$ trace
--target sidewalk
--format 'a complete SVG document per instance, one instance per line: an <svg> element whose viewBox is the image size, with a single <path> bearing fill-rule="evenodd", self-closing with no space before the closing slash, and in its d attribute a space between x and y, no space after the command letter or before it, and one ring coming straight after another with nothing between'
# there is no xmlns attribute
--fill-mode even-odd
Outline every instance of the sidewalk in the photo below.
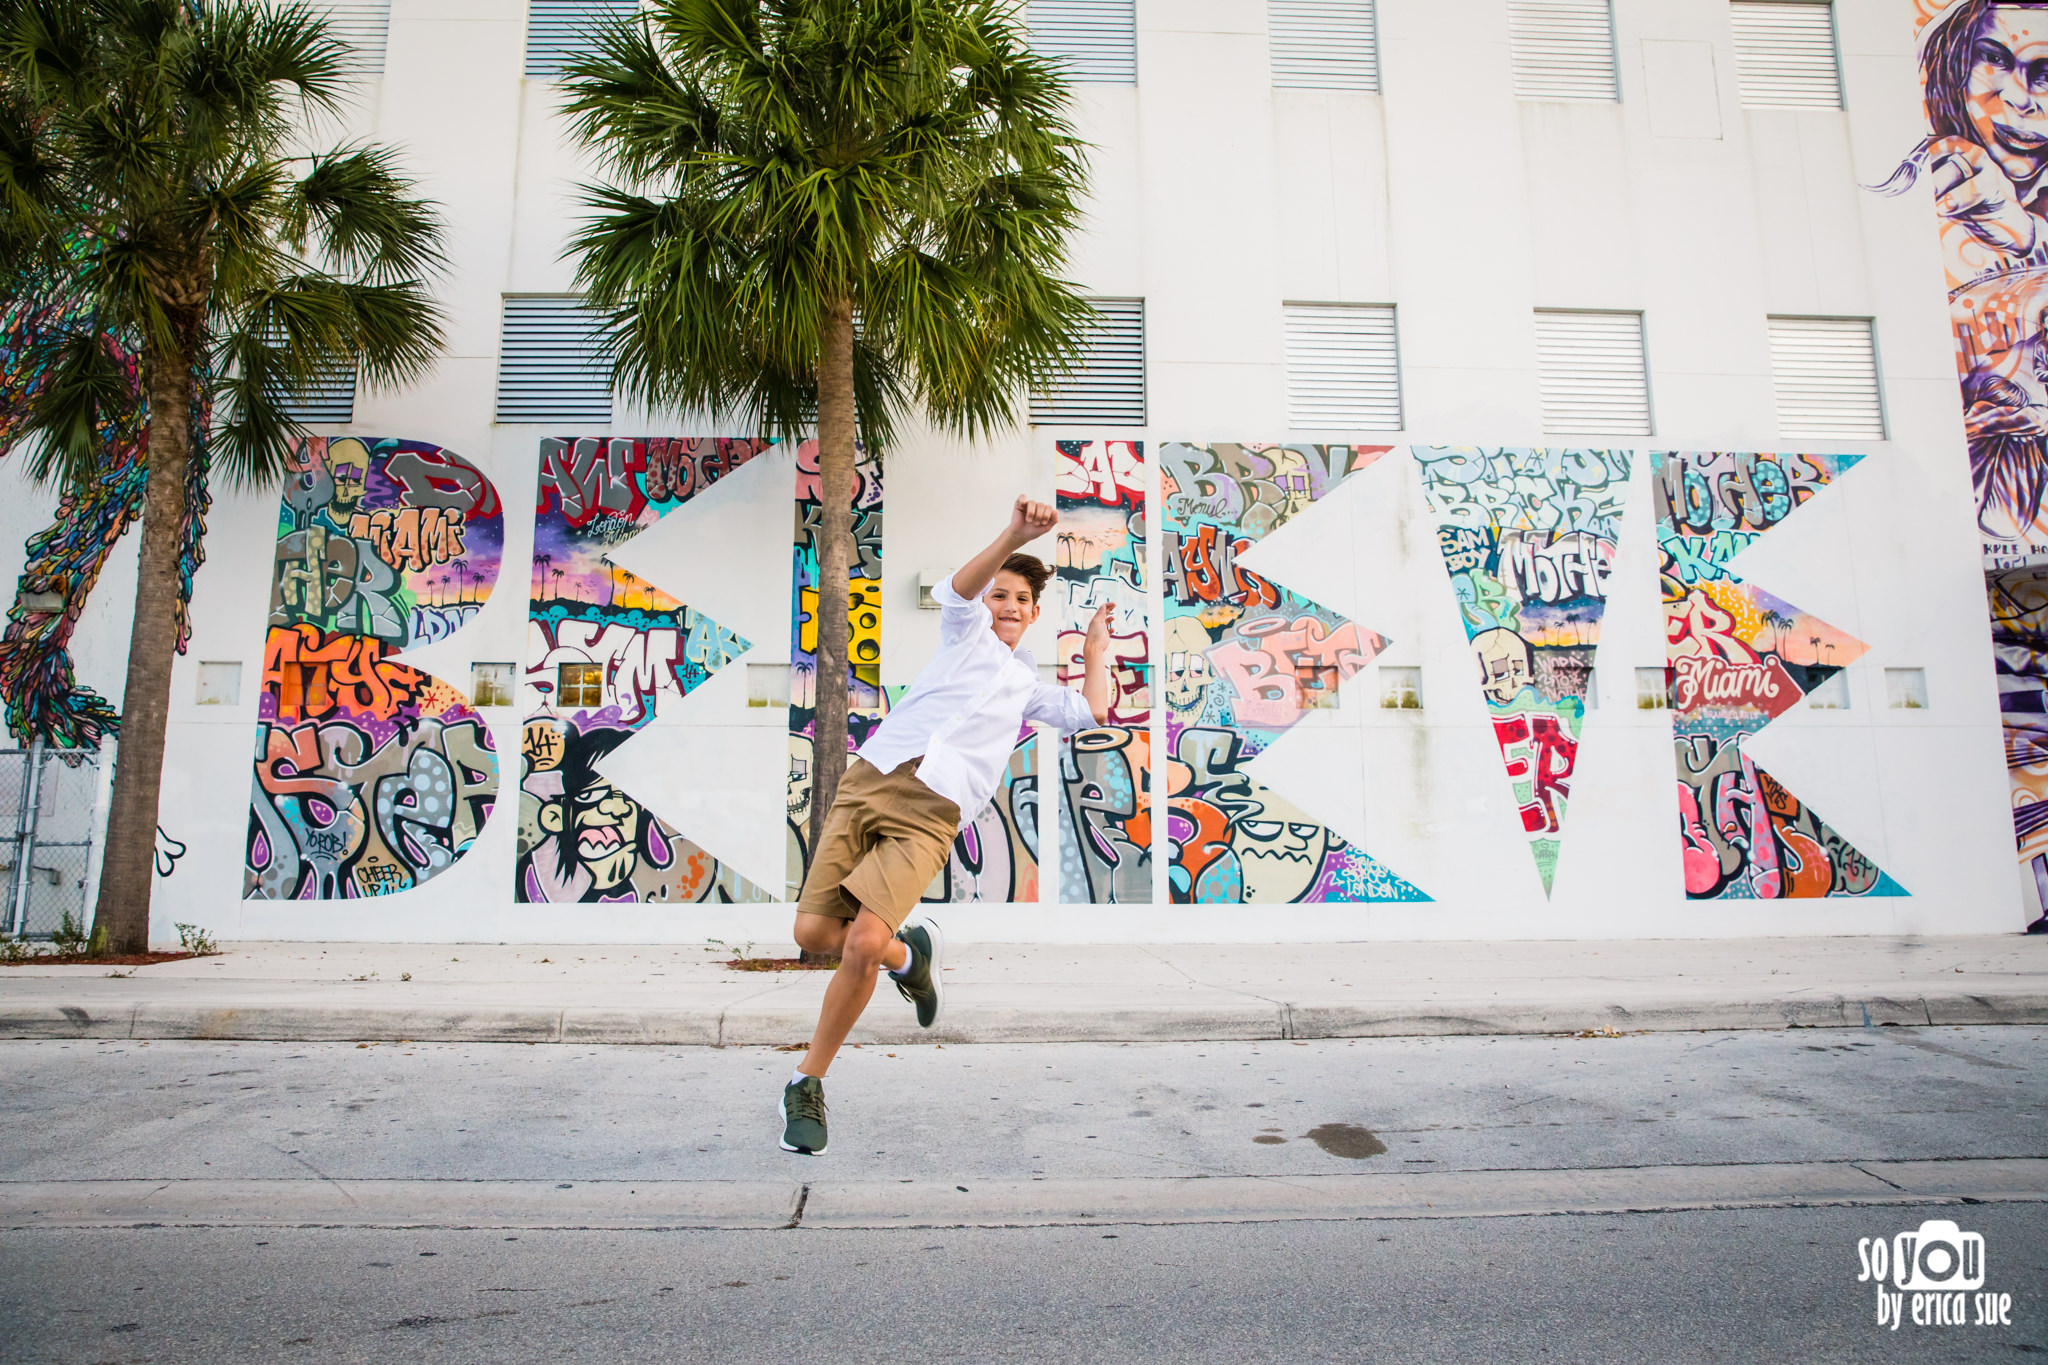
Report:
<svg viewBox="0 0 2048 1365"><path fill-rule="evenodd" d="M946 959L946 1009L937 1029L924 1033L885 981L853 1039L860 1042L1200 1041L1372 1036L2048 1022L2048 937L1968 937L1073 946L960 944ZM144 967L116 977L104 966L0 967L0 1038L503 1041L532 1043L791 1044L808 1038L827 973L732 971L727 950L688 946L303 944L235 942L223 955ZM756 956L794 956L793 946L755 945Z"/></svg>

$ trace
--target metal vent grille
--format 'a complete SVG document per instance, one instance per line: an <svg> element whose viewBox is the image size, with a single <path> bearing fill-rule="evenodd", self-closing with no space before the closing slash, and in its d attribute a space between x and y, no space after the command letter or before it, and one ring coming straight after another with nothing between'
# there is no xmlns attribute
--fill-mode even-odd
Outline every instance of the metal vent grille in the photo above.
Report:
<svg viewBox="0 0 2048 1365"><path fill-rule="evenodd" d="M1535 321L1543 431L1549 433L1615 436L1652 434L1641 314L1633 312L1536 311Z"/></svg>
<svg viewBox="0 0 2048 1365"><path fill-rule="evenodd" d="M1734 0L1730 7L1741 100L1745 106L1788 108L1840 108L1842 99L1832 6L1810 0Z"/></svg>
<svg viewBox="0 0 2048 1365"><path fill-rule="evenodd" d="M1885 425L1872 322L1866 319L1771 317L1769 323L1773 375L1781 436L1791 438L1885 439Z"/></svg>
<svg viewBox="0 0 2048 1365"><path fill-rule="evenodd" d="M1516 97L1535 100L1613 101L1618 99L1612 19L1609 0L1509 0L1509 27Z"/></svg>
<svg viewBox="0 0 2048 1365"><path fill-rule="evenodd" d="M612 410L610 367L599 351L600 317L574 296L507 296L504 303L495 421L503 423L556 422L610 422Z"/></svg>
<svg viewBox="0 0 2048 1365"><path fill-rule="evenodd" d="M625 16L639 12L639 0L529 0L525 72L527 77L548 77L556 75L572 60L589 50L587 31L591 26L614 16Z"/></svg>
<svg viewBox="0 0 2048 1365"><path fill-rule="evenodd" d="M1396 432L1403 427L1395 311L1392 306L1289 305L1283 309L1290 427L1296 429L1356 428Z"/></svg>
<svg viewBox="0 0 2048 1365"><path fill-rule="evenodd" d="M389 0L329 0L318 7L324 11L330 35L348 44L354 51L353 68L362 74L377 75L383 73L388 32Z"/></svg>
<svg viewBox="0 0 2048 1365"><path fill-rule="evenodd" d="M1272 84L1277 88L1324 89L1374 92L1380 88L1374 0L1268 0Z"/></svg>
<svg viewBox="0 0 2048 1365"><path fill-rule="evenodd" d="M1034 425L1143 426L1146 421L1144 304L1142 299L1093 299L1099 318L1074 369L1049 389L1031 394L1030 417Z"/></svg>
<svg viewBox="0 0 2048 1365"><path fill-rule="evenodd" d="M1135 21L1135 0L1030 0L1026 17L1032 48L1043 57L1065 59L1068 78L1076 83L1135 83L1137 76Z"/></svg>
<svg viewBox="0 0 2048 1365"><path fill-rule="evenodd" d="M281 406L293 420L306 425L342 425L352 422L357 383L357 372L352 368L336 371L284 396Z"/></svg>

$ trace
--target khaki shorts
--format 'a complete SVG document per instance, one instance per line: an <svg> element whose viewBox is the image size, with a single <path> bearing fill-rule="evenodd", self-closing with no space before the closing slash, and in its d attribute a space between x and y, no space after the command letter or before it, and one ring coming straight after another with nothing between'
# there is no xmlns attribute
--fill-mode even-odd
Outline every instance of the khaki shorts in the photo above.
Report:
<svg viewBox="0 0 2048 1365"><path fill-rule="evenodd" d="M825 822L798 903L798 911L852 920L864 906L897 930L901 928L946 862L958 829L958 805L934 791L915 776L921 759L912 759L885 775L865 761L850 761Z"/></svg>

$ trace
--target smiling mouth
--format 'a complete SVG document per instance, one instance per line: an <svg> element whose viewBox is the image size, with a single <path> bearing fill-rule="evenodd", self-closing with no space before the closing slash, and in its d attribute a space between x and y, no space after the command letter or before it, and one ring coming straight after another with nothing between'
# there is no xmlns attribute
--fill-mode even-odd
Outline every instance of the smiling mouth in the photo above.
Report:
<svg viewBox="0 0 2048 1365"><path fill-rule="evenodd" d="M624 840L617 826L599 826L581 831L578 840L578 850L586 858L600 858L608 856L623 847Z"/></svg>
<svg viewBox="0 0 2048 1365"><path fill-rule="evenodd" d="M2002 123L1993 123L1993 130L1999 141L2011 150L2032 153L2048 150L2048 135L2025 131Z"/></svg>

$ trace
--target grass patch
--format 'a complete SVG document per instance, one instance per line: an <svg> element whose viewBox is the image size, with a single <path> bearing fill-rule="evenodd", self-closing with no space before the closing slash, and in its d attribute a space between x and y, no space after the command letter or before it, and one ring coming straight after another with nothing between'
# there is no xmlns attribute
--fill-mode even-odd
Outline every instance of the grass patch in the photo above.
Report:
<svg viewBox="0 0 2048 1365"><path fill-rule="evenodd" d="M827 971L836 970L841 961L838 957L823 958L810 962L797 958L741 957L727 960L723 963L730 969L740 971L769 972L822 970Z"/></svg>

